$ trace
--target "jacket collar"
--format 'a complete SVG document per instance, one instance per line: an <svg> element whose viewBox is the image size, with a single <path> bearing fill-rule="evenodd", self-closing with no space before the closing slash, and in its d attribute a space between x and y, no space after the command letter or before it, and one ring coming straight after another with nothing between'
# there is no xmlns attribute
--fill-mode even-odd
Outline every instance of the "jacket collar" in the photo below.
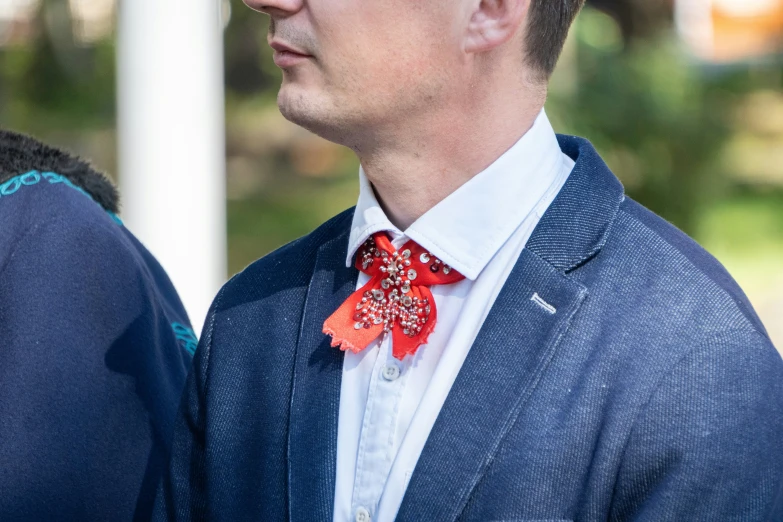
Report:
<svg viewBox="0 0 783 522"><path fill-rule="evenodd" d="M498 448L536 388L589 291L568 273L591 259L602 249L623 197L623 188L587 140L561 135L560 148L577 162L565 185L542 218L487 317L446 400L419 459L396 520L456 520L496 454ZM354 291L358 270L344 265L348 244L348 233L347 226L320 247L306 299L293 377L289 433L289 513L292 521L331 518L334 500L336 449L343 353L331 347L328 337L320 331L324 320ZM535 296L549 304L542 308Z"/></svg>
<svg viewBox="0 0 783 522"><path fill-rule="evenodd" d="M31 137L9 131L0 130L0 184L14 177L31 171L52 172L59 174L87 193L100 205L107 211L116 214L119 209L119 197L117 189L107 177L92 168L89 163L77 157L45 144Z"/></svg>
<svg viewBox="0 0 783 522"><path fill-rule="evenodd" d="M625 197L623 187L589 141L578 137L559 135L558 140L562 151L576 162L571 175L541 219L525 247L535 253L561 271L568 272L580 266L596 255L605 244L607 235L614 221L620 205Z"/></svg>

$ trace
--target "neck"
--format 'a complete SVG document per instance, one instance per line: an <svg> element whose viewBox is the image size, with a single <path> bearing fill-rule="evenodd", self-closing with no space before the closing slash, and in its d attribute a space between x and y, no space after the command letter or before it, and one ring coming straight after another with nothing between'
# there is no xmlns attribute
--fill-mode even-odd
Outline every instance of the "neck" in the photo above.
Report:
<svg viewBox="0 0 783 522"><path fill-rule="evenodd" d="M477 174L485 169L510 148L531 128L542 108L545 98L545 90L529 88L523 93L518 87L506 93L486 92L478 96L475 90L469 91L435 113L428 113L426 121L406 120L404 126L386 134L392 138L385 139L373 136L374 145L355 149L365 172L374 189L380 204L391 222L403 231L424 214Z"/></svg>

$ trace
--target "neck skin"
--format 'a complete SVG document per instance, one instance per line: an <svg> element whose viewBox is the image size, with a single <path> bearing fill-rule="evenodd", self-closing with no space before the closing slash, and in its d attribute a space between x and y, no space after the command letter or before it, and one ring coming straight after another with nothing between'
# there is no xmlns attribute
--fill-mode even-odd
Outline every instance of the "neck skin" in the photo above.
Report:
<svg viewBox="0 0 783 522"><path fill-rule="evenodd" d="M457 90L419 116L408 115L386 129L377 129L359 146L353 147L384 211L391 222L403 231L425 213L477 174L484 170L519 140L532 126L543 107L546 97L546 86L525 80L518 63L506 67L498 66L497 62L480 64L477 59L466 64L466 79ZM515 82L508 78L521 78Z"/></svg>

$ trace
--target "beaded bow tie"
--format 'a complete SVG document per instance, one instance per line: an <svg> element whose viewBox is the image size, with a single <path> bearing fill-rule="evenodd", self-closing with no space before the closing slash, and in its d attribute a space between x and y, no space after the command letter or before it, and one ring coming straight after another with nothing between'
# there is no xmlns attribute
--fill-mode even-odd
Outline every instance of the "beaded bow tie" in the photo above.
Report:
<svg viewBox="0 0 783 522"><path fill-rule="evenodd" d="M421 345L426 343L429 334L434 330L437 314L434 300L429 286L439 284L450 284L465 279L463 275L454 270L413 241L408 241L399 251L394 248L386 233L377 233L366 241L358 251L355 264L356 268L370 276L369 282L351 295L324 323L323 332L332 337L331 346L359 353L379 336L391 333L394 357L401 361L407 354L414 354Z"/></svg>

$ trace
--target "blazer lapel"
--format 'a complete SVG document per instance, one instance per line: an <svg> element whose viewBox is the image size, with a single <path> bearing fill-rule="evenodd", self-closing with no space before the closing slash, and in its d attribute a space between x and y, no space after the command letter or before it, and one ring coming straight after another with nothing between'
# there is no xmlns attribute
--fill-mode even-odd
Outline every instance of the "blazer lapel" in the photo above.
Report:
<svg viewBox="0 0 783 522"><path fill-rule="evenodd" d="M461 369L426 443L409 484L397 518L401 521L437 520L446 522L456 519L506 433L510 428L555 352L558 342L586 295L584 287L566 277L533 253L525 249L488 316Z"/></svg>
<svg viewBox="0 0 783 522"><path fill-rule="evenodd" d="M507 432L511 428L553 357L572 319L587 295L587 289L567 274L600 252L623 197L622 186L586 140L560 135L561 150L576 160L576 164L568 180L537 226L486 319L455 381L431 432L411 478L397 516L397 521L418 521L423 520L452 521L458 518L474 488L483 475Z"/></svg>
<svg viewBox="0 0 783 522"><path fill-rule="evenodd" d="M293 375L288 445L289 519L295 521L328 520L332 519L335 490L337 434L342 372L344 353L331 347L329 339L322 331L323 322L355 289L358 273L355 268L345 268L344 263L348 241L347 232L327 242L319 249L305 304Z"/></svg>

